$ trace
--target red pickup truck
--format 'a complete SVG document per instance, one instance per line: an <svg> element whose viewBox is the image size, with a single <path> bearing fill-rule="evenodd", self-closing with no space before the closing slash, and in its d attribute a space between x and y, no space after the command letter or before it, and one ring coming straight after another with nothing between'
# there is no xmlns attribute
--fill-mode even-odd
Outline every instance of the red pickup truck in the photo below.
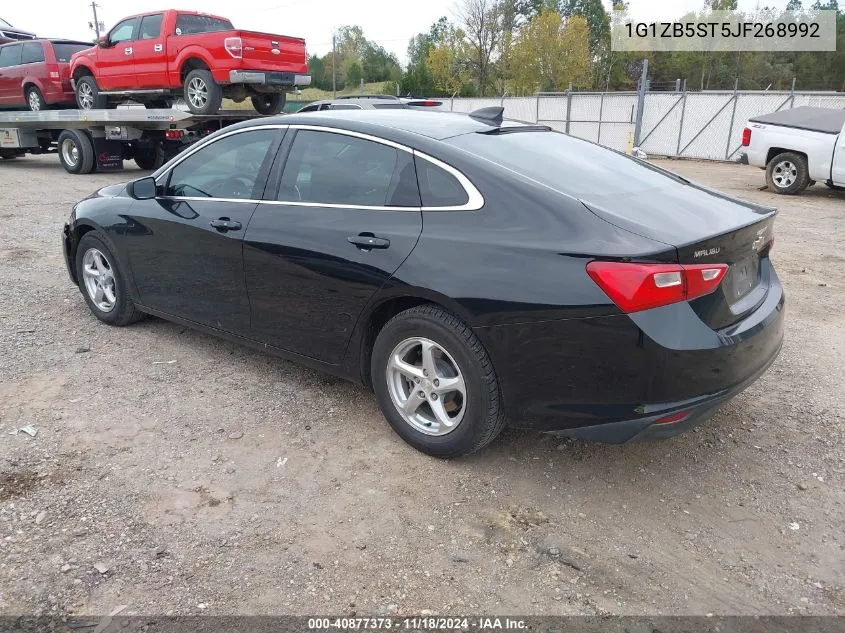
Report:
<svg viewBox="0 0 845 633"><path fill-rule="evenodd" d="M78 105L81 109L106 108L110 99L128 97L160 107L167 107L174 96L182 96L191 112L197 114L213 114L219 111L223 97L239 102L249 97L260 114L278 114L284 106L287 90L310 84L304 39L235 29L226 18L191 11L169 10L129 17L121 21L97 41L97 46L74 55L71 61L71 74Z"/></svg>

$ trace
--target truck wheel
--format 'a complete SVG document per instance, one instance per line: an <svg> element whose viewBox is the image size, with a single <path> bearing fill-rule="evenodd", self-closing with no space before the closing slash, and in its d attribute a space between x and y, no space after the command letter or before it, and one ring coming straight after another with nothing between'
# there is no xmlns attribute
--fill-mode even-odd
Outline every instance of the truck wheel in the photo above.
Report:
<svg viewBox="0 0 845 633"><path fill-rule="evenodd" d="M107 100L105 96L101 95L98 87L96 81L93 76L87 75L82 77L77 81L76 88L76 98L79 108L83 110L100 109L105 109L107 106Z"/></svg>
<svg viewBox="0 0 845 633"><path fill-rule="evenodd" d="M274 115L278 114L282 111L286 101L286 93L272 93L253 96L251 99L254 109L260 114L265 115Z"/></svg>
<svg viewBox="0 0 845 633"><path fill-rule="evenodd" d="M61 164L68 173L75 174L89 174L94 170L95 160L93 144L89 136L82 130L63 130L59 136L58 141L58 151Z"/></svg>
<svg viewBox="0 0 845 633"><path fill-rule="evenodd" d="M47 105L42 94L38 88L34 86L30 86L26 91L25 97L28 106L31 111L42 111L47 109Z"/></svg>
<svg viewBox="0 0 845 633"><path fill-rule="evenodd" d="M770 160L766 169L766 180L769 190L775 193L790 195L798 194L808 187L810 181L807 160L804 156L793 152L783 152Z"/></svg>
<svg viewBox="0 0 845 633"><path fill-rule="evenodd" d="M216 114L221 108L223 96L222 89L215 81L210 71L202 69L190 71L185 80L184 91L185 100L190 111L194 114L205 115Z"/></svg>
<svg viewBox="0 0 845 633"><path fill-rule="evenodd" d="M136 149L134 159L138 167L143 170L156 170L164 164L165 160L164 150L159 143L153 146Z"/></svg>

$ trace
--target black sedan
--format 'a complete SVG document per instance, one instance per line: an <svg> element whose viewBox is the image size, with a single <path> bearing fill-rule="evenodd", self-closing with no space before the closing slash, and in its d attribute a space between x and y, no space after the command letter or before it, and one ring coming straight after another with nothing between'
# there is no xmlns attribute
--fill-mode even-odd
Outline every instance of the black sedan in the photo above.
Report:
<svg viewBox="0 0 845 633"><path fill-rule="evenodd" d="M124 326L150 314L221 335L372 387L385 417L401 437L419 450L442 458L470 453L493 440L505 424L609 442L671 435L691 426L756 380L777 357L783 338L784 292L770 261L775 210L728 198L649 164L542 127L503 121L500 108L464 115L428 111L384 110L315 113L255 120L230 126L195 144L149 177L105 188L76 205L62 235L68 270L94 315L105 323Z"/></svg>

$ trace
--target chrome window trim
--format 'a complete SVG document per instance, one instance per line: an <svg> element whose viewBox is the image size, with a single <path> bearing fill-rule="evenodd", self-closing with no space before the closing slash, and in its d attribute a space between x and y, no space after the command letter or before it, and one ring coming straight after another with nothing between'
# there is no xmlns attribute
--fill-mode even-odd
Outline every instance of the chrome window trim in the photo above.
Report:
<svg viewBox="0 0 845 633"><path fill-rule="evenodd" d="M292 129L332 133L354 137L373 142L406 152L429 162L455 177L467 193L468 201L464 205L454 206L415 206L403 207L384 205L377 206L346 204L309 202L201 197L161 196L157 198L176 201L233 202L264 204L275 206L319 207L343 209L388 211L473 211L481 209L485 202L482 194L462 172L448 164L425 153L393 141L368 134L334 127L305 124L268 124L234 130L205 141L200 141L176 162L166 168L156 179L157 185L171 173L182 162L204 148L218 141L240 133L271 129Z"/></svg>

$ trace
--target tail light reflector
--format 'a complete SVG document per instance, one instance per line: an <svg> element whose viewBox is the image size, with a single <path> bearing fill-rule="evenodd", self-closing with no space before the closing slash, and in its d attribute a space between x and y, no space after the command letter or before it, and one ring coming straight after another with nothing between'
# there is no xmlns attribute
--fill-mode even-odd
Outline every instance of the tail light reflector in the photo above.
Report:
<svg viewBox="0 0 845 633"><path fill-rule="evenodd" d="M234 58L243 58L243 46L241 37L227 37L224 41L224 46L227 52Z"/></svg>
<svg viewBox="0 0 845 633"><path fill-rule="evenodd" d="M742 146L746 147L750 145L752 130L746 127L743 131L742 136Z"/></svg>
<svg viewBox="0 0 845 633"><path fill-rule="evenodd" d="M646 264L622 262L591 261L586 267L588 274L616 305L625 313L631 313L689 300L709 294L717 289L728 269L727 264L697 264L693 265L667 264Z"/></svg>
<svg viewBox="0 0 845 633"><path fill-rule="evenodd" d="M180 140L183 136L183 130L179 129L171 129L165 131L165 138L168 140Z"/></svg>
<svg viewBox="0 0 845 633"><path fill-rule="evenodd" d="M665 424L670 424L674 423L679 422L685 419L690 415L690 411L684 410L659 418L653 423L658 425Z"/></svg>

